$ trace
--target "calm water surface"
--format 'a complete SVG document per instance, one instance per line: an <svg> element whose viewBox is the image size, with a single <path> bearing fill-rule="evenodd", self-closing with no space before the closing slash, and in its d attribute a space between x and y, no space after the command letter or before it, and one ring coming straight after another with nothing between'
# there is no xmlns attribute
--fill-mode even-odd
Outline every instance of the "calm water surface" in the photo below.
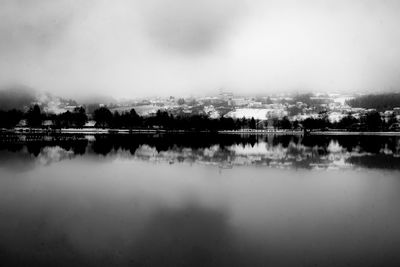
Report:
<svg viewBox="0 0 400 267"><path fill-rule="evenodd" d="M400 266L400 139L396 137L368 137L346 136L339 137L259 136L162 135L158 136L139 135L132 136L0 136L0 266Z"/></svg>

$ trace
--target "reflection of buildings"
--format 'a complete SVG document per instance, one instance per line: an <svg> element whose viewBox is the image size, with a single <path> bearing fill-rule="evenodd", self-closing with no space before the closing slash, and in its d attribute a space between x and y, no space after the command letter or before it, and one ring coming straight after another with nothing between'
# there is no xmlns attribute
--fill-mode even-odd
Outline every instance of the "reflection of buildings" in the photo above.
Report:
<svg viewBox="0 0 400 267"><path fill-rule="evenodd" d="M303 137L299 136L278 136L270 135L261 137L232 135L222 135L198 137L196 141L183 135L164 135L154 136L150 135L126 136L99 135L86 137L46 136L19 136L16 138L9 137L5 143L0 138L0 153L6 149L15 153L30 154L35 156L30 158L42 164L48 164L67 159L73 159L76 155L95 154L102 157L113 158L123 157L130 159L153 162L203 164L218 166L222 168L230 168L235 166L252 165L279 168L318 168L329 169L352 168L358 166L367 167L400 169L400 137L338 136L334 137L320 136Z"/></svg>

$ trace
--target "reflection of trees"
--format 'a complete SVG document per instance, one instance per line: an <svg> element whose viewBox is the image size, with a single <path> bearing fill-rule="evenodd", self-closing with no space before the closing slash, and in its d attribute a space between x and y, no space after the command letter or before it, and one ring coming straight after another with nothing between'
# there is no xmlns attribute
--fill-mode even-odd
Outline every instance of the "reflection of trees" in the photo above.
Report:
<svg viewBox="0 0 400 267"><path fill-rule="evenodd" d="M0 151L3 150L9 151L12 152L17 152L23 149L24 145L21 143L15 143L12 141L10 141L5 142L0 142Z"/></svg>
<svg viewBox="0 0 400 267"><path fill-rule="evenodd" d="M351 164L365 168L376 168L381 169L400 170L400 157L394 157L390 155L385 155L380 154L376 155L372 155L358 156L348 158L346 161Z"/></svg>
<svg viewBox="0 0 400 267"><path fill-rule="evenodd" d="M87 145L88 144L88 140L80 140L76 142L75 143L72 147L72 152L73 150L74 154L82 155L85 154Z"/></svg>
<svg viewBox="0 0 400 267"><path fill-rule="evenodd" d="M287 148L291 142L297 144L299 140L299 138L298 136L282 135L275 135L272 140L274 146L281 145L283 146L281 147ZM266 139L267 141L265 142L268 142L268 139Z"/></svg>
<svg viewBox="0 0 400 267"><path fill-rule="evenodd" d="M112 140L111 140L105 136L101 135L97 135L96 138L91 147L94 153L97 154L101 154L105 156L106 155L111 152L112 148L113 150L113 145Z"/></svg>
<svg viewBox="0 0 400 267"><path fill-rule="evenodd" d="M7 137L7 141L0 141L0 150L13 151L20 154L25 146L28 153L37 157L42 154L44 148L58 146L74 155L93 154L98 154L110 157L118 156L121 151L126 151L132 156L139 159L173 162L197 162L215 164L286 166L301 168L311 168L315 166L330 166L338 160L354 165L363 165L362 159L348 159L352 157L386 155L385 160L394 162L394 158L400 154L400 137L372 136L309 136L271 135L266 136L246 135L191 134L138 134L136 135L95 135L93 142L81 135L71 135L37 136L22 138ZM379 158L376 165L371 161L372 166L382 168L391 164L386 165L378 164Z"/></svg>
<svg viewBox="0 0 400 267"><path fill-rule="evenodd" d="M120 149L124 150L133 151L141 145L147 145L155 148L157 152L173 150L181 148L190 148L194 150L208 148L214 145L218 145L221 147L229 147L235 144L241 144L245 145L250 144L254 146L258 141L258 137L251 135L248 136L232 135L202 134L166 134L158 135L138 134L136 135L102 135L97 136L93 146L107 146L107 152L109 149L111 144L112 149L116 150ZM101 149L98 150L102 152Z"/></svg>
<svg viewBox="0 0 400 267"><path fill-rule="evenodd" d="M336 141L344 148L349 152L353 151L358 145L358 142L356 137L354 136L342 136L344 137L335 138Z"/></svg>
<svg viewBox="0 0 400 267"><path fill-rule="evenodd" d="M384 143L380 142L379 138L375 139L371 137L367 136L365 137L359 138L359 146L362 150L364 153L364 151L370 153L378 154L380 151Z"/></svg>
<svg viewBox="0 0 400 267"><path fill-rule="evenodd" d="M38 159L42 164L47 165L67 159L69 159L74 156L74 152L66 150L58 146L50 146L52 147L46 146L48 147L43 148L38 156Z"/></svg>
<svg viewBox="0 0 400 267"><path fill-rule="evenodd" d="M327 150L328 147L332 139L331 137L325 136L304 136L304 137L301 141L301 142L304 146L314 148L314 153L318 153L318 155L324 155L328 153Z"/></svg>
<svg viewBox="0 0 400 267"><path fill-rule="evenodd" d="M72 151L77 155L81 155L85 154L87 145L88 145L88 140L84 139L81 139L77 140L66 140L63 142L59 142L59 146L67 151Z"/></svg>
<svg viewBox="0 0 400 267"><path fill-rule="evenodd" d="M26 144L28 152L36 157L38 156L41 150L44 146L45 145L41 142L31 142Z"/></svg>
<svg viewBox="0 0 400 267"><path fill-rule="evenodd" d="M349 152L356 150L358 150L361 152L373 153L378 154L382 149L386 147L394 153L398 153L397 148L400 139L397 137L375 136L335 136L334 139L338 141L339 144Z"/></svg>

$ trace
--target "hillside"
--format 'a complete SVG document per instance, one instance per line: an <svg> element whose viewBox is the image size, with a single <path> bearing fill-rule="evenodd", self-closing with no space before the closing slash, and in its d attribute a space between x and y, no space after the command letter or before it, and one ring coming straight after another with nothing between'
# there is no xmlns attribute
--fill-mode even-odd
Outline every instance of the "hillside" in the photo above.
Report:
<svg viewBox="0 0 400 267"><path fill-rule="evenodd" d="M353 107L371 109L375 109L379 111L381 111L390 110L396 107L400 107L400 93L387 93L385 94L374 94L361 96L350 100L346 101L346 103Z"/></svg>

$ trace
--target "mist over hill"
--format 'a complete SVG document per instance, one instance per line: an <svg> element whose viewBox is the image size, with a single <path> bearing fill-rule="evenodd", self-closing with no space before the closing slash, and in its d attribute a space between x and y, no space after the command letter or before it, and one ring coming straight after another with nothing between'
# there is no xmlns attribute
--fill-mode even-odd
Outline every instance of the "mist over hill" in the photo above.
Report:
<svg viewBox="0 0 400 267"><path fill-rule="evenodd" d="M14 109L24 111L34 104L38 104L45 112L58 114L66 111L71 106L78 106L82 105L86 106L93 105L99 106L97 104L112 105L119 102L111 96L96 94L88 94L84 96L68 97L56 95L48 92L45 92L39 89L35 89L24 85L10 85L6 86L0 87L0 110L6 111Z"/></svg>
<svg viewBox="0 0 400 267"><path fill-rule="evenodd" d="M153 112L161 108L166 108L169 106L178 106L183 109L187 106L196 109L197 105L197 100L201 99L208 103L207 97L211 99L221 98L222 103L213 102L213 107L218 108L220 104L227 107L231 110L241 107L240 102L241 97L231 94L216 94L201 98L189 97L186 105L179 105L179 99L172 96L169 98L149 98L117 100L111 96L96 94L87 94L84 96L71 96L67 98L22 85L14 85L0 88L0 110L8 110L15 109L25 111L34 104L38 104L44 112L52 114L57 114L65 112L72 109L77 106L83 106L90 113L100 106L104 105L114 110L134 108L141 114L143 106ZM346 103L350 106L356 108L375 109L379 111L383 111L390 110L396 107L400 107L400 93L396 92L386 93L362 95L345 95L341 98L348 98ZM334 100L327 94L314 93L296 94L272 95L267 94L246 98L253 99L256 103L267 104L272 104L271 97L280 103L285 103L288 105L294 105L299 102L311 107L319 106ZM340 93L336 97L342 97ZM257 109L257 106L251 107ZM347 97L351 96L351 100ZM190 112L197 113L192 110Z"/></svg>
<svg viewBox="0 0 400 267"><path fill-rule="evenodd" d="M114 104L118 102L115 98L112 97L107 95L95 94L90 94L92 95L77 96L73 98L76 102L83 105L98 104L100 103L105 104Z"/></svg>
<svg viewBox="0 0 400 267"><path fill-rule="evenodd" d="M31 88L26 87L22 86L11 86L13 87L1 88L0 91L0 110L7 110L14 109L23 110L30 105L36 100L36 91Z"/></svg>

